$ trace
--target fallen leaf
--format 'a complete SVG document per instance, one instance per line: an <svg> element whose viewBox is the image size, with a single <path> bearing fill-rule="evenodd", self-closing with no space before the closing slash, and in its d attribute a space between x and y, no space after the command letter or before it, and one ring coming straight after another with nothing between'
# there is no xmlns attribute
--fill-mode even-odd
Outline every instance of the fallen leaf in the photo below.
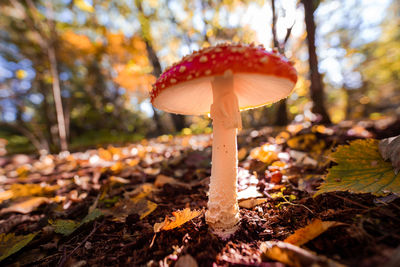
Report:
<svg viewBox="0 0 400 267"><path fill-rule="evenodd" d="M26 235L15 236L15 235L16 234L12 233L7 234L3 233L0 234L0 261L1 261L11 255L18 251L27 245L38 233L38 232L30 234Z"/></svg>
<svg viewBox="0 0 400 267"><path fill-rule="evenodd" d="M287 243L280 241L268 241L261 244L260 249L262 253L261 257L262 261L268 261L272 260L280 262L293 267L325 266L328 267L344 267L344 265L340 264L324 256L315 255L308 251L297 246Z"/></svg>
<svg viewBox="0 0 400 267"><path fill-rule="evenodd" d="M379 151L385 161L390 160L394 169L396 174L399 173L400 169L400 135L398 136L384 139L379 142Z"/></svg>
<svg viewBox="0 0 400 267"><path fill-rule="evenodd" d="M316 135L312 133L308 133L310 134L305 134L297 136L291 138L287 141L287 145L292 149L297 150L315 152L320 153L325 146L326 145L324 140L320 139L318 139Z"/></svg>
<svg viewBox="0 0 400 267"><path fill-rule="evenodd" d="M117 202L113 209L110 211L105 210L104 213L112 215L114 217L114 221L124 222L127 217L132 214L138 214L141 220L147 216L157 208L157 204L153 202L146 199L148 192L142 192L131 198L126 198L121 200Z"/></svg>
<svg viewBox="0 0 400 267"><path fill-rule="evenodd" d="M84 224L92 221L103 215L103 213L98 209L94 209L94 210L85 216L80 222L78 221L70 220L58 219L54 221L49 219L49 223L54 227L54 231L57 233L64 234L62 235L67 236L71 234L81 226Z"/></svg>
<svg viewBox="0 0 400 267"><path fill-rule="evenodd" d="M62 235L67 236L74 232L78 227L79 226L79 222L72 220L67 220L57 219L59 220L51 221L50 219L49 223L54 227L54 231L57 233L64 234Z"/></svg>
<svg viewBox="0 0 400 267"><path fill-rule="evenodd" d="M161 170L160 168L152 168L151 167L143 169L143 171L145 174L154 176L159 174Z"/></svg>
<svg viewBox="0 0 400 267"><path fill-rule="evenodd" d="M120 173L123 168L124 167L122 162L118 161L117 162L113 164L110 168L111 171L115 174Z"/></svg>
<svg viewBox="0 0 400 267"><path fill-rule="evenodd" d="M129 184L130 182L130 181L121 177L113 176L112 175L109 179L110 182L114 184Z"/></svg>
<svg viewBox="0 0 400 267"><path fill-rule="evenodd" d="M244 160L247 155L247 149L244 147L243 147L239 149L238 152L238 160L240 161Z"/></svg>
<svg viewBox="0 0 400 267"><path fill-rule="evenodd" d="M183 182L181 182L171 177L164 175L161 174L157 176L155 181L154 184L155 187L160 188L162 187L166 184L171 184L169 185L184 187L189 189L192 187L188 184Z"/></svg>
<svg viewBox="0 0 400 267"><path fill-rule="evenodd" d="M198 266L197 262L191 255L188 254L180 256L174 266L177 267L196 267Z"/></svg>
<svg viewBox="0 0 400 267"><path fill-rule="evenodd" d="M274 151L275 147L269 144L265 144L260 147L254 148L255 149L251 150L250 155L253 159L256 159L268 165L275 161L279 159L278 156L278 154Z"/></svg>
<svg viewBox="0 0 400 267"><path fill-rule="evenodd" d="M15 203L8 207L0 210L0 214L3 214L13 212L25 214L29 213L37 208L42 204L51 202L51 199L44 197L34 197Z"/></svg>
<svg viewBox="0 0 400 267"><path fill-rule="evenodd" d="M349 145L343 145L338 147L336 151L330 154L331 159L338 164L329 169L329 171L324 182L314 196L327 192L338 191L347 191L355 193L371 193L380 196L389 193L400 193L400 174L395 174L390 162L385 162L381 156L378 149L379 140L369 139L352 141Z"/></svg>
<svg viewBox="0 0 400 267"><path fill-rule="evenodd" d="M238 192L237 194L237 198L238 200L242 200L246 199L262 197L263 195L260 193L258 188L257 185L252 185L252 184L247 187L247 188L243 190Z"/></svg>
<svg viewBox="0 0 400 267"><path fill-rule="evenodd" d="M345 225L343 223L334 221L322 221L319 219L314 219L311 223L304 227L297 230L283 241L297 246L300 246L315 238L326 231L327 230L332 227L343 225Z"/></svg>
<svg viewBox="0 0 400 267"><path fill-rule="evenodd" d="M160 223L156 223L154 226L154 230L155 232L159 232L161 230L170 230L176 228L193 219L199 216L203 213L201 210L190 210L190 208L185 208L184 210L180 210L178 211L172 212L173 218L169 218L168 215L165 219L164 222Z"/></svg>
<svg viewBox="0 0 400 267"><path fill-rule="evenodd" d="M11 199L15 199L21 197L41 196L44 195L48 194L58 189L59 187L58 185L52 186L42 186L38 184L12 184L9 190L4 191L0 193L0 203L5 200Z"/></svg>
<svg viewBox="0 0 400 267"><path fill-rule="evenodd" d="M249 209L251 209L256 206L266 202L268 201L268 198L257 198L255 199L250 199L244 200L239 202L239 207Z"/></svg>

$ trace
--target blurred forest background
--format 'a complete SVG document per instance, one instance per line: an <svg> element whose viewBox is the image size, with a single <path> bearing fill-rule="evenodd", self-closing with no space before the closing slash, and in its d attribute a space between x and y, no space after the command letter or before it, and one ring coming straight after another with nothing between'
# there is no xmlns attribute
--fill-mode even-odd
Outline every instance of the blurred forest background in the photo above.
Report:
<svg viewBox="0 0 400 267"><path fill-rule="evenodd" d="M293 94L286 100L263 108L242 112L244 128L318 120L323 123L339 123L345 120L378 119L389 116L400 116L400 2L395 0L263 0L250 1L228 0L54 0L1 0L0 5L0 154L11 153L45 153L66 150L79 150L100 145L125 143L163 134L194 134L211 132L211 123L207 116L197 117L171 115L154 109L149 102L148 93L152 84L164 68L195 50L223 42L237 42L262 44L266 47L274 47L294 62L300 77Z"/></svg>

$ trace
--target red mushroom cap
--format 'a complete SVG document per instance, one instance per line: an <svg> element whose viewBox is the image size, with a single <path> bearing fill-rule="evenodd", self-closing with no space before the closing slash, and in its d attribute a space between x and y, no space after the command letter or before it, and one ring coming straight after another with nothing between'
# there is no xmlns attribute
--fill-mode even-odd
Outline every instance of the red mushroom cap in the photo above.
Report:
<svg viewBox="0 0 400 267"><path fill-rule="evenodd" d="M189 115L199 115L208 113L213 100L211 84L212 79L216 76L233 75L235 92L238 98L240 110L243 110L273 103L289 95L297 80L297 74L291 62L274 52L268 52L261 46L234 44L223 44L203 49L185 57L179 62L168 68L164 72L156 81L150 94L152 104L157 108L168 112Z"/></svg>

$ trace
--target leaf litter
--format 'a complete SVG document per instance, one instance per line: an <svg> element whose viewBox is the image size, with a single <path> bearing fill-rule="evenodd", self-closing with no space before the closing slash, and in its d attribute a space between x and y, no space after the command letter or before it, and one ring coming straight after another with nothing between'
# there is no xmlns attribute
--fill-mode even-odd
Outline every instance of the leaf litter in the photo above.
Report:
<svg viewBox="0 0 400 267"><path fill-rule="evenodd" d="M357 266L383 265L387 262L391 262L400 243L399 214L400 198L384 190L376 197L377 190L364 190L362 194L339 191L341 187L314 195L334 178L328 178L333 168L351 168L344 157L337 162L330 152L349 149L348 141L361 138L387 138L382 128L363 128L366 124L352 122L347 124L331 126L296 124L283 128L267 127L255 130L243 131L237 136L240 154L238 184L241 221L238 232L228 241L219 240L209 231L203 214L207 201L211 153L211 135L202 135L175 137L163 136L122 147L110 146L81 152L42 156L38 158L21 155L6 158L0 170L0 209L8 211L0 214L0 234L8 238L0 241L2 264L44 265L71 264L98 265L169 266L187 264L191 266L245 266L276 265L278 261L294 266L305 266L309 263ZM340 177L357 185L362 183L361 176L354 173ZM35 205L25 205L26 215L20 214L15 207L34 198ZM391 166L392 162L376 161L375 171ZM276 249L275 256L266 256L265 243ZM357 165L371 148L367 146L357 159ZM378 160L379 152L375 140L373 156ZM394 125L386 131L395 134Z"/></svg>

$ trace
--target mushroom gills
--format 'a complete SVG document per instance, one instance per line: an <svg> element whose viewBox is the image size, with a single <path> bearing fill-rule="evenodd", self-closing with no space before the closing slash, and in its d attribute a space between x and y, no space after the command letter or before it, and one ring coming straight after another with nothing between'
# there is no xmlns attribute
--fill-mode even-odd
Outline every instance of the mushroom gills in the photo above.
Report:
<svg viewBox="0 0 400 267"><path fill-rule="evenodd" d="M162 91L154 100L153 104L157 108L168 112L186 115L203 115L210 112L210 107L213 101L213 96L212 83L214 76L182 82L170 87L166 90ZM242 111L248 109L275 102L287 96L290 92L294 85L292 81L275 76L249 73L234 73L233 76L234 83L233 88L238 99L239 107Z"/></svg>

